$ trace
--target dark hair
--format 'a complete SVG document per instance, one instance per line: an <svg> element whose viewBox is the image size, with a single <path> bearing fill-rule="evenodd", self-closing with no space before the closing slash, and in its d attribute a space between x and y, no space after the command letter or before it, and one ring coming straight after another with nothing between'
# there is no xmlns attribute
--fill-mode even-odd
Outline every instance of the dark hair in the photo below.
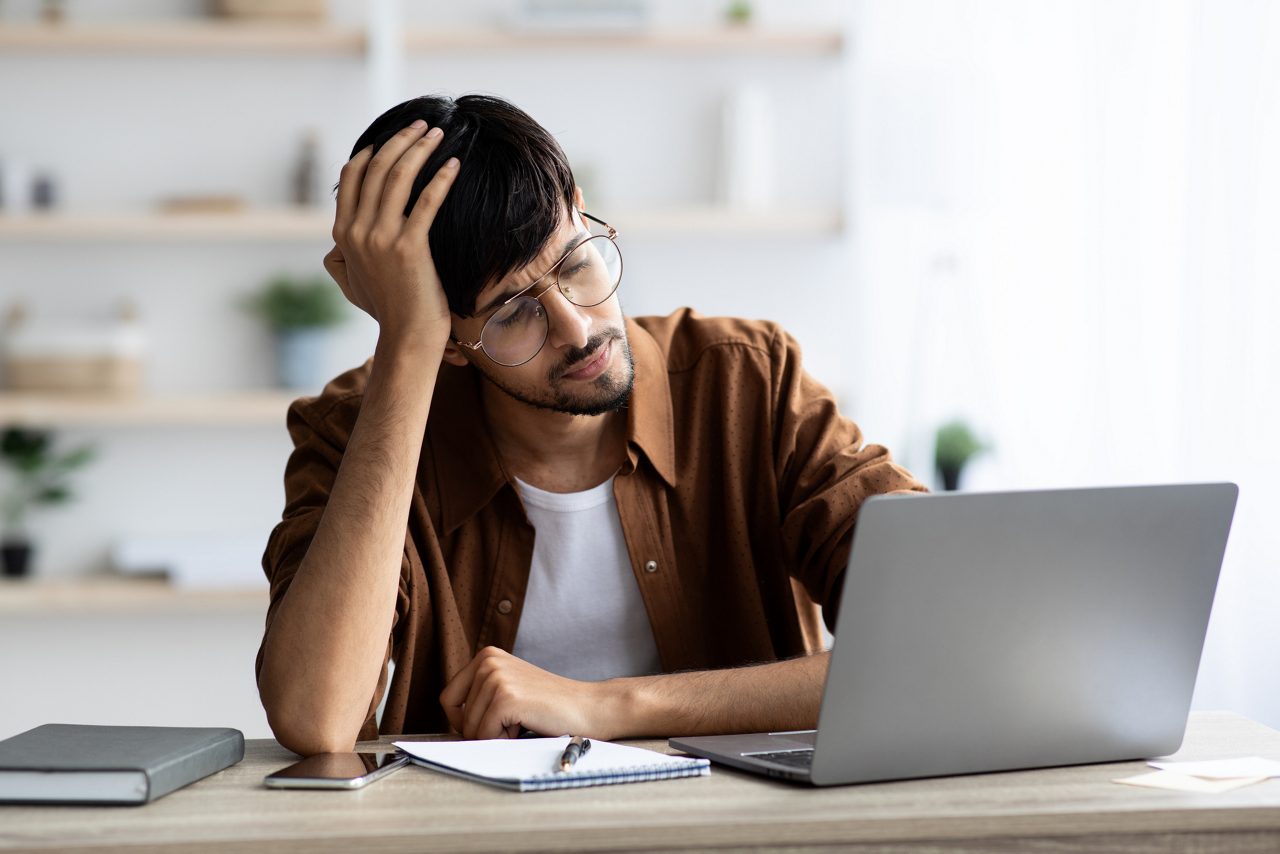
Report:
<svg viewBox="0 0 1280 854"><path fill-rule="evenodd" d="M519 108L495 96L465 95L455 99L439 95L414 98L385 111L361 135L353 147L352 156L371 144L376 152L387 140L419 118L444 131L443 139L415 179L405 211L408 215L426 184L449 157L458 156L461 168L428 233L430 249L452 311L465 317L474 313L477 295L487 285L532 262L558 229L566 208L573 206L574 180L566 156L552 135Z"/></svg>

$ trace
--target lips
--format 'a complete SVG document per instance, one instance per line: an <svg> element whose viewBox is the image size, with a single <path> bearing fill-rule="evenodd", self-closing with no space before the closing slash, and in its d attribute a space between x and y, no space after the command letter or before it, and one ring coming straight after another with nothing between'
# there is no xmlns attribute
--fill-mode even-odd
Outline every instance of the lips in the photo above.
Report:
<svg viewBox="0 0 1280 854"><path fill-rule="evenodd" d="M602 372L607 363L612 351L612 341L608 341L597 354L585 362L562 374L562 378L574 380L579 379L590 379Z"/></svg>

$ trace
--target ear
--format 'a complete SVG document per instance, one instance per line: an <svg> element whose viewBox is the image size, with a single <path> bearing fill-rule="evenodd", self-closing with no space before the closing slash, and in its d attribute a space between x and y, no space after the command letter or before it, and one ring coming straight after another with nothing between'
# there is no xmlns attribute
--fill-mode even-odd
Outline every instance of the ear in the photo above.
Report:
<svg viewBox="0 0 1280 854"><path fill-rule="evenodd" d="M469 363L461 348L450 339L445 346L442 358L442 362L459 367L465 366Z"/></svg>
<svg viewBox="0 0 1280 854"><path fill-rule="evenodd" d="M580 211L584 211L586 206L585 205L584 197L580 186L575 185L574 194L574 206Z"/></svg>

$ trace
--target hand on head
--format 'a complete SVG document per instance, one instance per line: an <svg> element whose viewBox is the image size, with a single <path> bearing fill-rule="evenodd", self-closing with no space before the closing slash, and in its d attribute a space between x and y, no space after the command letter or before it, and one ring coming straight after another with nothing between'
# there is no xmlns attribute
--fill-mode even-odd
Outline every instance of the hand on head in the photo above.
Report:
<svg viewBox="0 0 1280 854"><path fill-rule="evenodd" d="M442 348L449 338L451 323L448 302L430 252L427 233L460 168L457 158L451 158L441 166L420 194L409 216L404 213L415 179L443 136L438 128L430 129L420 120L391 137L374 155L372 145L355 154L341 171L333 231L334 247L325 257L324 264L349 301L378 320L382 334L435 335Z"/></svg>

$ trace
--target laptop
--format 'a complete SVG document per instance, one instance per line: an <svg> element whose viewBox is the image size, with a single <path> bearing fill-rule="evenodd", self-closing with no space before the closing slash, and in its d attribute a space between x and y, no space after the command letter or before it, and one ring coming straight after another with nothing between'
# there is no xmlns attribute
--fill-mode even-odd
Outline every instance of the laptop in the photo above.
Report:
<svg viewBox="0 0 1280 854"><path fill-rule="evenodd" d="M1137 759L1170 754L1181 744L1238 488L1232 483L1214 483L991 493L960 493L872 497L863 504L857 520L816 731L673 738L670 747L736 768L820 786Z"/></svg>

